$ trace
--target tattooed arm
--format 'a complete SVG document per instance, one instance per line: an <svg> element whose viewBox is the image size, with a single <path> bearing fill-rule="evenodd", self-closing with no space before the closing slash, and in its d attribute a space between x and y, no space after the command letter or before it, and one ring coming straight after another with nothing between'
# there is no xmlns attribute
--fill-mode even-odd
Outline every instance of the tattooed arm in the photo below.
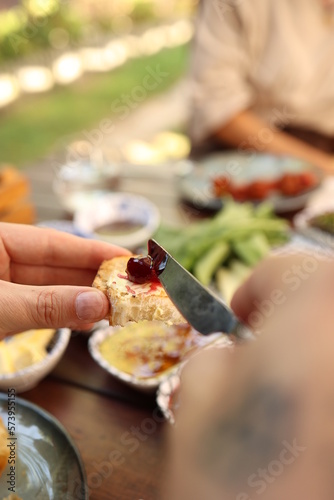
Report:
<svg viewBox="0 0 334 500"><path fill-rule="evenodd" d="M176 426L169 432L170 460L167 500L282 500L332 500L334 496L333 466L334 460L334 435L333 431L334 409L334 341L332 315L334 299L334 286L330 287L321 272L311 286L302 286L265 325L260 340L236 348L232 351L218 349L206 352L189 363L183 374L180 398L181 403Z"/></svg>

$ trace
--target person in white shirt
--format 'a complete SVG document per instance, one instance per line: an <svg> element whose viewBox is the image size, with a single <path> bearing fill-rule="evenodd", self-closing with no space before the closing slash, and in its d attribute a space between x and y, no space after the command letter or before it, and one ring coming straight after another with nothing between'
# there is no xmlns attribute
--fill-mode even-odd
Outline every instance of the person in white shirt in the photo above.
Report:
<svg viewBox="0 0 334 500"><path fill-rule="evenodd" d="M196 150L205 151L206 144L232 147L244 151L262 151L295 156L311 162L328 172L334 172L334 0L202 0L193 50L192 67L193 114L190 129L191 138Z"/></svg>

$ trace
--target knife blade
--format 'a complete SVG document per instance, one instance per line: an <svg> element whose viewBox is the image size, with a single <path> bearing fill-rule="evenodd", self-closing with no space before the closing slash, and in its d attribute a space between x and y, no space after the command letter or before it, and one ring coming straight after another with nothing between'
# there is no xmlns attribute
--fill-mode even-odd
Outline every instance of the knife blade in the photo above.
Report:
<svg viewBox="0 0 334 500"><path fill-rule="evenodd" d="M229 307L212 292L201 284L197 279L180 264L162 247L154 240L150 239L148 243L148 252L152 259L154 268L163 287L174 304L183 316L196 330L205 335L217 332L223 332L227 334L233 334L242 339L251 338L253 335L247 327L240 322Z"/></svg>

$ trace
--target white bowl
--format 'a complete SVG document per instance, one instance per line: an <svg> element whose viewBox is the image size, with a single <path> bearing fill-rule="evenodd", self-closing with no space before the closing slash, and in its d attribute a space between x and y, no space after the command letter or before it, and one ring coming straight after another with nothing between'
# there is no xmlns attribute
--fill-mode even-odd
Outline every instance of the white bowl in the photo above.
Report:
<svg viewBox="0 0 334 500"><path fill-rule="evenodd" d="M115 327L107 327L96 330L90 338L88 344L88 348L91 355L99 365L114 377L120 380L131 387L144 392L152 392L156 391L162 382L167 378L174 374L177 374L182 366L187 362L190 357L194 356L203 349L217 342L217 344L224 343L222 344L231 343L227 336L219 333L214 333L210 335L202 337L201 344L198 344L198 348L191 352L183 359L166 370L154 376L147 378L143 378L135 376L118 369L107 361L102 355L100 351L100 346L104 340L122 330L123 327L117 326Z"/></svg>
<svg viewBox="0 0 334 500"><path fill-rule="evenodd" d="M160 223L160 214L156 206L146 198L136 195L124 193L110 193L102 194L92 203L88 203L86 207L75 212L74 219L74 223L77 228L85 233L91 233L98 239L129 248L134 249L144 244L153 234L157 229ZM117 223L130 223L138 225L139 228L123 234L98 234L97 229L109 224L114 224Z"/></svg>
<svg viewBox="0 0 334 500"><path fill-rule="evenodd" d="M67 328L63 328L56 331L50 345L50 349L46 356L41 361L16 372L11 374L0 375L0 390L5 392L10 388L14 388L17 393L27 391L35 387L46 375L52 371L59 361L64 353L69 342L71 334L71 330Z"/></svg>
<svg viewBox="0 0 334 500"><path fill-rule="evenodd" d="M131 387L144 392L154 392L159 386L162 381L169 375L176 372L179 368L179 363L165 372L147 379L137 377L120 370L108 362L102 355L99 348L103 341L112 335L118 332L122 327L117 327L109 327L100 329L94 332L90 338L88 344L88 348L91 355L97 363L111 375Z"/></svg>

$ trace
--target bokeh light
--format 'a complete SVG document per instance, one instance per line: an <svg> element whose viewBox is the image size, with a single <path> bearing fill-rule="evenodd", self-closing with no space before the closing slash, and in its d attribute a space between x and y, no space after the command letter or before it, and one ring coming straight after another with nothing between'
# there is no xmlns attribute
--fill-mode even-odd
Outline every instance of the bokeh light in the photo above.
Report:
<svg viewBox="0 0 334 500"><path fill-rule="evenodd" d="M19 86L17 81L12 75L6 74L0 74L0 107L4 107L14 101L19 95Z"/></svg>
<svg viewBox="0 0 334 500"><path fill-rule="evenodd" d="M31 93L44 92L51 89L54 84L54 79L51 70L45 67L41 66L32 66L19 69L17 73L19 84L23 92Z"/></svg>
<svg viewBox="0 0 334 500"><path fill-rule="evenodd" d="M82 75L83 71L81 59L76 53L70 52L63 55L56 60L53 65L53 72L55 79L58 84L68 84L78 79Z"/></svg>

